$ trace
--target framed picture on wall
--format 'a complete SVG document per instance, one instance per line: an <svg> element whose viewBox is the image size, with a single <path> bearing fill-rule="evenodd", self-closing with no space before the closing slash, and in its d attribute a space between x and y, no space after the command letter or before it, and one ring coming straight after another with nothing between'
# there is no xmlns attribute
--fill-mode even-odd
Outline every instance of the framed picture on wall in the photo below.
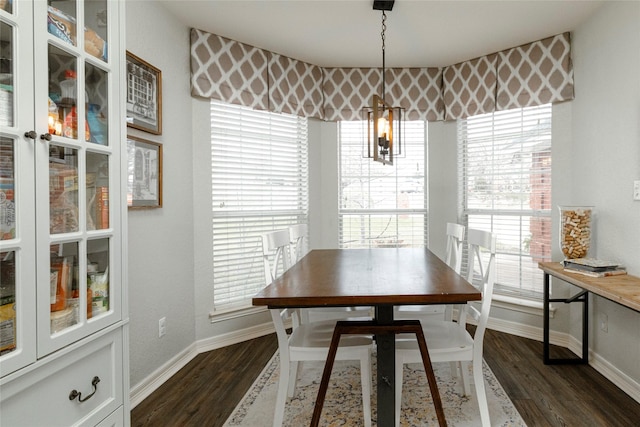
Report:
<svg viewBox="0 0 640 427"><path fill-rule="evenodd" d="M160 135L162 131L162 90L161 86L162 82L161 71L138 57L127 51L126 54L126 74L127 82L126 105L126 114L127 126L154 134Z"/></svg>
<svg viewBox="0 0 640 427"><path fill-rule="evenodd" d="M162 151L162 145L158 143L131 136L127 136L128 163L128 185L127 204L130 209L143 208L158 208L162 207L162 164L163 160Z"/></svg>

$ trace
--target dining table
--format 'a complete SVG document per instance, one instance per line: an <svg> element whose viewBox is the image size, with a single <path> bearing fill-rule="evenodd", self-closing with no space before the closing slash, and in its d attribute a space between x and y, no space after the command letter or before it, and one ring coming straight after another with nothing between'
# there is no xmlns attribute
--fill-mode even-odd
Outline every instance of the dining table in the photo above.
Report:
<svg viewBox="0 0 640 427"><path fill-rule="evenodd" d="M295 264L254 296L252 301L254 306L266 306L271 309L296 308L369 306L374 308L373 324L379 326L375 333L377 365L377 426L390 427L395 425L395 381L402 378L395 379L395 341L398 331L394 331L394 307L405 305L460 304L481 300L481 292L458 274L428 248L372 248L368 249L313 249ZM447 425L436 386L431 392L440 425ZM436 381L430 362L425 361L425 373ZM324 403L320 396L316 401L316 409Z"/></svg>

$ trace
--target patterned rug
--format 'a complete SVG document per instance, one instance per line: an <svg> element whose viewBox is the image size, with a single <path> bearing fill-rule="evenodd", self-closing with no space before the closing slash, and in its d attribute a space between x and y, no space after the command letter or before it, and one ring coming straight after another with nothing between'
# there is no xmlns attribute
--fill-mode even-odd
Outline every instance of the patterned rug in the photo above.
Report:
<svg viewBox="0 0 640 427"><path fill-rule="evenodd" d="M336 361L333 369L320 424L324 426L363 426L359 365L357 361ZM279 372L279 357L276 353L226 422L225 426L257 427L270 426L273 418ZM419 364L405 365L404 374L401 426L438 426L437 419L433 407L423 366ZM480 416L473 386L471 396L461 397L459 384L452 378L448 363L433 363L434 369L448 425L460 427L480 426ZM286 404L284 426L296 427L309 425L324 363L316 362L305 362L301 368L295 394ZM513 404L485 362L484 374L491 421L492 426L526 426ZM372 415L373 426L376 426L376 370L374 357L372 370L373 374Z"/></svg>

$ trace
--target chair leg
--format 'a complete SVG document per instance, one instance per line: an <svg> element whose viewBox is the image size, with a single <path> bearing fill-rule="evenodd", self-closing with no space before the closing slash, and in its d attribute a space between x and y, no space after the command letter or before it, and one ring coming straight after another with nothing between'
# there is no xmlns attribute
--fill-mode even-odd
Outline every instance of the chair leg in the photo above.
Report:
<svg viewBox="0 0 640 427"><path fill-rule="evenodd" d="M470 388L471 380L469 373L468 364L471 362L464 361L460 361L456 363L458 364L460 371L460 389L462 396L469 396L471 392Z"/></svg>
<svg viewBox="0 0 640 427"><path fill-rule="evenodd" d="M458 379L458 383L460 386L460 396L469 396L471 393L471 378L469 375L469 367L468 362L459 362L450 362L456 364L456 370L459 370L460 374Z"/></svg>
<svg viewBox="0 0 640 427"><path fill-rule="evenodd" d="M458 370L459 364L460 363L452 361L450 362L449 362L451 374L452 378L457 378L458 374Z"/></svg>
<svg viewBox="0 0 640 427"><path fill-rule="evenodd" d="M402 394L403 380L403 376L404 360L401 355L397 351L396 356L395 381L395 423L396 427L400 427L401 407Z"/></svg>
<svg viewBox="0 0 640 427"><path fill-rule="evenodd" d="M363 406L364 427L372 427L371 414L371 398L372 390L371 383L372 379L371 364L371 354L368 350L366 355L361 360L360 366L361 374L361 382Z"/></svg>
<svg viewBox="0 0 640 427"><path fill-rule="evenodd" d="M280 365L280 376L278 386L277 396L275 408L275 412L273 424L273 427L281 427L283 423L284 414L285 406L287 398L287 393L289 381L289 362L283 362L281 358Z"/></svg>
<svg viewBox="0 0 640 427"><path fill-rule="evenodd" d="M287 392L287 396L290 398L294 396L295 392L295 387L297 380L300 362L296 361L297 362L291 362L290 365L289 378Z"/></svg>
<svg viewBox="0 0 640 427"><path fill-rule="evenodd" d="M485 388L483 372L483 363L482 358L474 358L473 363L473 373L475 385L476 397L478 402L482 425L484 427L489 427L491 426L488 406Z"/></svg>

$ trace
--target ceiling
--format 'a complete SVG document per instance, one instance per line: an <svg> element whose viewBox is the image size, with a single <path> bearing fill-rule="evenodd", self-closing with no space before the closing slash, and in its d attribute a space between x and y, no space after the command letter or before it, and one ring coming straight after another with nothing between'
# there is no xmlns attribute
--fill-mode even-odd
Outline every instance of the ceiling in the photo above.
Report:
<svg viewBox="0 0 640 427"><path fill-rule="evenodd" d="M186 25L323 67L378 67L382 65L381 40L381 12L372 8L373 0L146 0L161 3L179 20ZM489 1L476 0L464 1L396 0L393 10L387 13L386 28L386 67L442 67L492 53L574 29L588 18L605 1L531 1L527 0Z"/></svg>

